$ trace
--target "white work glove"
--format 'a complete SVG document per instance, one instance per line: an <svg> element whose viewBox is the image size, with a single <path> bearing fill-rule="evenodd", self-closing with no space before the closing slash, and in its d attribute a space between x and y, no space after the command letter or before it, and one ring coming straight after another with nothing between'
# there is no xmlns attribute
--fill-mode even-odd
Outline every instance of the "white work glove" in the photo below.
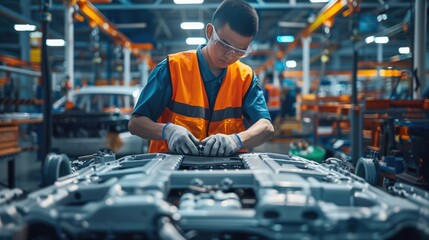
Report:
<svg viewBox="0 0 429 240"><path fill-rule="evenodd" d="M197 145L199 144L199 140L194 136L185 128L181 126L171 123L167 123L163 128L162 135L163 139L167 140L169 150L174 153L183 154L199 155L199 150L198 152Z"/></svg>
<svg viewBox="0 0 429 240"><path fill-rule="evenodd" d="M206 156L229 156L235 153L240 150L243 146L242 142L240 138L237 134L225 135L227 134L217 134L208 137L201 141L201 143L204 147L203 155Z"/></svg>

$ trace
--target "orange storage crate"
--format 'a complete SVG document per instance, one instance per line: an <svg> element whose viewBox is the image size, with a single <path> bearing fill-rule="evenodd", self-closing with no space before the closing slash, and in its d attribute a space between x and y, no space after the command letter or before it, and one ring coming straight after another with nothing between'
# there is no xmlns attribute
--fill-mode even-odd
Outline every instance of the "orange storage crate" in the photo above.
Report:
<svg viewBox="0 0 429 240"><path fill-rule="evenodd" d="M0 126L0 150L2 150L10 148L17 148L19 145L19 128L16 124L16 126Z"/></svg>

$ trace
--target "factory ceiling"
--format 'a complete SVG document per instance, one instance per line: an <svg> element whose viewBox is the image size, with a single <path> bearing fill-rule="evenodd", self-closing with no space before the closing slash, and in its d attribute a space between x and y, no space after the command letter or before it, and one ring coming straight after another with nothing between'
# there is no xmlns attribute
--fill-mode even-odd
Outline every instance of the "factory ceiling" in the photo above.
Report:
<svg viewBox="0 0 429 240"><path fill-rule="evenodd" d="M330 22L331 26L326 23L311 33L311 53L314 64L320 63L320 56L328 50L328 55L337 56L336 64L331 66L338 69L345 68L351 69L349 65L352 55L352 36L356 37L362 59L369 61L377 60L377 44L366 44L365 39L370 36L380 36L385 35L389 37L389 42L385 46L382 54L383 60L387 61L398 54L398 47L411 47L413 36L413 1L389 0L360 0L360 15L354 12L346 17L344 13L351 7L346 4ZM197 21L206 24L210 22L212 14L221 1L217 0L206 0L201 4L193 4L177 5L171 0L96 0L91 4L111 23L133 43L152 43L154 48L149 52L154 62L160 62L168 53L197 48L186 44L186 37L205 37L204 30L183 30L180 26L181 22ZM260 30L253 42L254 53L245 60L254 67L258 67L277 54L277 50L287 49L290 43L277 43L276 38L280 35L288 35L297 37L321 12L328 3L313 3L308 0L247 0L250 4L256 8L260 18ZM21 58L26 56L22 41L27 41L20 34L14 30L14 24L19 23L35 24L41 27L41 3L52 2L48 9L52 16L52 20L49 24L49 38L57 38L64 39L65 35L65 5L64 1L32 0L0 0L0 55L6 55ZM74 42L75 62L76 66L88 66L88 60L93 59L94 49L94 40L100 44L100 52L102 59L115 58L118 48L112 38L101 31L97 33L89 24L85 17L82 22L75 21L74 26ZM64 47L49 47L50 60L60 66L64 61ZM299 40L295 47L280 57L287 59L295 59L299 62L302 57L302 49ZM353 24L357 25L358 35L353 34ZM76 5L75 10L78 14L81 10Z"/></svg>

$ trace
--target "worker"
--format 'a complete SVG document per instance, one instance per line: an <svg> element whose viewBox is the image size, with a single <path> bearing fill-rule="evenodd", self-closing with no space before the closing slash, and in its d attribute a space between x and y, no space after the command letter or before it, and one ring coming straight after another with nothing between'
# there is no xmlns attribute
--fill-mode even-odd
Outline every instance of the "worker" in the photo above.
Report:
<svg viewBox="0 0 429 240"><path fill-rule="evenodd" d="M250 67L238 60L250 53L250 44L258 30L258 16L254 8L242 0L225 0L218 7L212 17L212 22L207 24L204 30L209 43L200 46L195 50L181 52L169 55L153 69L134 109L129 124L129 131L133 134L150 140L149 153L168 152L181 154L211 156L228 156L244 149L255 147L263 143L273 135L274 130L262 91L257 78Z"/></svg>
<svg viewBox="0 0 429 240"><path fill-rule="evenodd" d="M273 73L269 72L267 72L264 78L263 84L264 90L264 96L266 100L270 116L273 122L274 122L281 109L281 90L280 86L274 84Z"/></svg>
<svg viewBox="0 0 429 240"><path fill-rule="evenodd" d="M281 109L280 116L282 120L287 118L288 117L295 117L296 113L296 106L295 108L297 92L298 93L299 93L299 89L296 82L294 80L285 78L286 79L281 79L282 90ZM279 78L283 76L281 75L280 74Z"/></svg>

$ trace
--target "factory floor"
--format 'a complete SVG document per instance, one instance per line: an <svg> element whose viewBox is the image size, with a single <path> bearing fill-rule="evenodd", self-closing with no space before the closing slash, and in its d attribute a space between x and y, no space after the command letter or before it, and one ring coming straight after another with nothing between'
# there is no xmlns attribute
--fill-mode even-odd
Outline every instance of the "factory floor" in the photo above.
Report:
<svg viewBox="0 0 429 240"><path fill-rule="evenodd" d="M15 187L20 189L28 193L36 190L40 188L42 179L41 174L41 162L36 160L37 159L35 151L26 151L16 155L15 162ZM271 152L276 153L287 154L289 150L289 140L279 140L273 139L253 149L252 148L252 152ZM0 190L7 187L8 171L8 166L7 161L2 160L0 163Z"/></svg>

